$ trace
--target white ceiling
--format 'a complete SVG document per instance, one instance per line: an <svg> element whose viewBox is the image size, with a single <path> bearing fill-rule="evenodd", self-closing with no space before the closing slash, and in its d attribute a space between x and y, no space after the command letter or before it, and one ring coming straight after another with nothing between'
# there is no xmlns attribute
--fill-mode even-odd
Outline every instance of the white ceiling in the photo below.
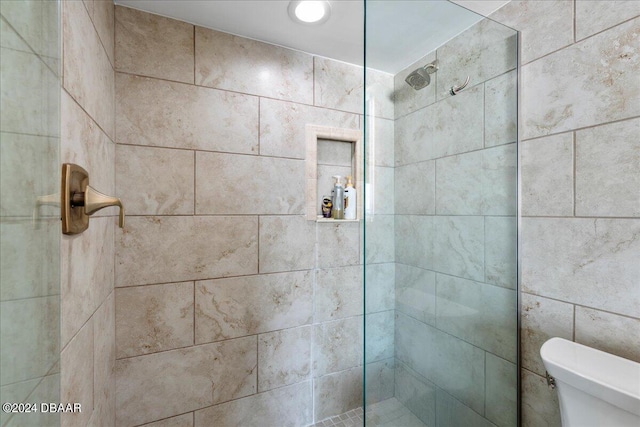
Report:
<svg viewBox="0 0 640 427"><path fill-rule="evenodd" d="M363 65L364 29L364 5L362 0L331 0L332 13L329 20L317 26L300 24L291 20L287 11L289 0L244 0L240 1L208 0L115 0L118 4L177 19L198 25L358 65ZM481 17L446 0L369 0L367 4L367 66L376 69L394 74L477 22ZM505 4L510 0L481 0L469 1L457 0L466 7L487 14Z"/></svg>

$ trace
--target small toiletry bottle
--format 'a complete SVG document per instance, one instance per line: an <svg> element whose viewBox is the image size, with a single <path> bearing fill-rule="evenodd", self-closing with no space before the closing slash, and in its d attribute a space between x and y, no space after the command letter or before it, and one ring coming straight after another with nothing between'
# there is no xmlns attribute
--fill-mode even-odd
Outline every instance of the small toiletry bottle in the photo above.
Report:
<svg viewBox="0 0 640 427"><path fill-rule="evenodd" d="M345 195L344 218L347 219L356 219L357 199L357 194L356 190L353 185L351 176L347 176L347 181L345 189Z"/></svg>
<svg viewBox="0 0 640 427"><path fill-rule="evenodd" d="M344 219L344 188L342 185L342 176L332 176L335 180L333 195L333 199L332 216L335 219Z"/></svg>
<svg viewBox="0 0 640 427"><path fill-rule="evenodd" d="M332 216L332 198L329 196L323 196L322 205L322 216L325 218L331 218Z"/></svg>

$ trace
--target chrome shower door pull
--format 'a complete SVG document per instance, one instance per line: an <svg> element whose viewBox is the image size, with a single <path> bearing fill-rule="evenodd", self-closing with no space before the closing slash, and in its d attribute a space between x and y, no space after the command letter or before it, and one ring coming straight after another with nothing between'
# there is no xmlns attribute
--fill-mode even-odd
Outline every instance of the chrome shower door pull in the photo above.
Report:
<svg viewBox="0 0 640 427"><path fill-rule="evenodd" d="M89 227L89 216L106 207L113 206L119 207L119 227L123 229L124 225L125 213L123 205L119 198L106 195L96 190L89 185L89 179L87 171L76 164L64 163L62 173L62 199L61 203L62 225L62 230L64 234L72 235L81 233Z"/></svg>

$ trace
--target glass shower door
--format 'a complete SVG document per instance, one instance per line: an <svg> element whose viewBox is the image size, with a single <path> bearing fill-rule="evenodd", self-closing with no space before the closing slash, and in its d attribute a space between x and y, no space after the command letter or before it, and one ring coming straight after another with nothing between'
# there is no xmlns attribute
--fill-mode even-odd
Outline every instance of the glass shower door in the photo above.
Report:
<svg viewBox="0 0 640 427"><path fill-rule="evenodd" d="M367 182L365 228L365 366L365 398L367 426L514 426L518 425L517 191L517 32L447 1L366 1L366 67L389 73L393 79L393 92L387 95L393 102L393 118L381 117L379 105L385 101L372 78L366 80L365 122ZM382 166L379 154L384 149L392 171L393 182L380 192ZM392 299L392 316L379 310L381 298ZM377 255L383 252L393 253L393 262L381 263ZM380 343L393 343L380 359ZM384 209L391 202L394 210Z"/></svg>
<svg viewBox="0 0 640 427"><path fill-rule="evenodd" d="M60 247L59 186L59 34L58 1L0 1L0 264L0 403L15 403L0 413L0 426L59 425L59 416L41 412L40 402L59 402ZM37 403L37 412L18 403ZM23 413L27 408L32 413Z"/></svg>

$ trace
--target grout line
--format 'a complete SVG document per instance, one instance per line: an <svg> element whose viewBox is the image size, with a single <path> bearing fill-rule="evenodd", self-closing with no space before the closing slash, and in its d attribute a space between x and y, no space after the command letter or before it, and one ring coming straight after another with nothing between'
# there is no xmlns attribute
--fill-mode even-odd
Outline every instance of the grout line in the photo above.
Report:
<svg viewBox="0 0 640 427"><path fill-rule="evenodd" d="M554 133L546 134L524 139L521 140L521 142L527 142L549 137L554 136L566 134L572 132L576 132L591 129L602 127L623 122L635 120L640 119L640 115L635 116L627 117L611 121L580 127L561 131Z"/></svg>
<svg viewBox="0 0 640 427"><path fill-rule="evenodd" d="M193 336L192 345L195 346L196 344L196 283L197 282L193 281Z"/></svg>
<svg viewBox="0 0 640 427"><path fill-rule="evenodd" d="M196 85L196 57L197 59L196 50L196 27L197 26L193 25L193 84Z"/></svg>
<svg viewBox="0 0 640 427"><path fill-rule="evenodd" d="M575 131L571 133L571 148L573 152L571 157L571 161L573 164L573 189L572 187L573 193L573 216L576 217L576 209L578 194L576 190L578 181L578 172L577 174L578 158L577 160L578 153L577 136Z"/></svg>
<svg viewBox="0 0 640 427"><path fill-rule="evenodd" d="M193 172L193 216L197 215L197 152L195 149L193 152L193 159L194 163Z"/></svg>
<svg viewBox="0 0 640 427"><path fill-rule="evenodd" d="M192 84L184 81L172 80L160 77L134 73L122 70L116 70L115 75L119 74L128 76L139 79L145 79L188 86L221 92L229 93L257 98L262 98L273 101L277 101L285 103L290 103L302 106L316 108L353 115L358 115L362 112L356 112L323 106L315 105L294 100L273 97L266 95L254 93L241 92L241 91L224 88L215 87L197 84ZM375 116L381 119L392 121L396 120L393 118L381 116Z"/></svg>
<svg viewBox="0 0 640 427"><path fill-rule="evenodd" d="M256 269L257 274L261 274L260 269L260 223L261 217L262 216L258 215L257 220L257 235L256 233L257 239L257 255L258 253Z"/></svg>
<svg viewBox="0 0 640 427"><path fill-rule="evenodd" d="M575 342L576 338L576 306L574 303L572 307L573 311L573 324L571 340Z"/></svg>
<svg viewBox="0 0 640 427"><path fill-rule="evenodd" d="M573 43L575 44L577 41L577 0L573 0L573 7L572 14L573 14L572 18L572 23Z"/></svg>

